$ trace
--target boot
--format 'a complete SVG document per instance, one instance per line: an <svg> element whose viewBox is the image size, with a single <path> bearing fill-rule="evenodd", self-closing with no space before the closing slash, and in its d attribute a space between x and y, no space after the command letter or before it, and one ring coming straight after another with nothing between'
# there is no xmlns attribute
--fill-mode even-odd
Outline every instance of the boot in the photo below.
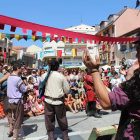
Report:
<svg viewBox="0 0 140 140"><path fill-rule="evenodd" d="M48 136L48 140L55 140L54 137L54 132L52 130L51 132L47 132Z"/></svg>
<svg viewBox="0 0 140 140"><path fill-rule="evenodd" d="M97 109L96 112L95 110L93 116L96 118L101 118L101 115L97 113Z"/></svg>
<svg viewBox="0 0 140 140"><path fill-rule="evenodd" d="M63 139L66 140L70 140L68 135L68 131L66 130L67 131L62 131Z"/></svg>

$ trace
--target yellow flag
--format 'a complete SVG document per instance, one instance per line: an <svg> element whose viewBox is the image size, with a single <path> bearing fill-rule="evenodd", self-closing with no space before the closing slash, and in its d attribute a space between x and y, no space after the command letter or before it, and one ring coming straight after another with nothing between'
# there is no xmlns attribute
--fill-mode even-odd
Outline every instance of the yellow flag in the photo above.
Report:
<svg viewBox="0 0 140 140"><path fill-rule="evenodd" d="M31 38L35 43L35 36L32 36Z"/></svg>
<svg viewBox="0 0 140 140"><path fill-rule="evenodd" d="M72 49L73 58L75 55L75 49Z"/></svg>
<svg viewBox="0 0 140 140"><path fill-rule="evenodd" d="M64 37L64 43L66 43L66 37Z"/></svg>
<svg viewBox="0 0 140 140"><path fill-rule="evenodd" d="M16 35L15 33L15 40L16 38L19 42L19 35Z"/></svg>
<svg viewBox="0 0 140 140"><path fill-rule="evenodd" d="M2 39L2 33L0 33L0 39Z"/></svg>

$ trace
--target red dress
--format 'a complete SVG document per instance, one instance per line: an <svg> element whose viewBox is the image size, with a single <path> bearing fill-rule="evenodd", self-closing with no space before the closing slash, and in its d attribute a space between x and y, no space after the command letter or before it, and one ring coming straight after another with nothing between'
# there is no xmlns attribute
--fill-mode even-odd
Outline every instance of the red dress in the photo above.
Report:
<svg viewBox="0 0 140 140"><path fill-rule="evenodd" d="M87 91L86 90L86 95L87 101L96 101L95 93L94 93L93 89L94 89L92 76L91 75L87 75L85 78L85 87Z"/></svg>

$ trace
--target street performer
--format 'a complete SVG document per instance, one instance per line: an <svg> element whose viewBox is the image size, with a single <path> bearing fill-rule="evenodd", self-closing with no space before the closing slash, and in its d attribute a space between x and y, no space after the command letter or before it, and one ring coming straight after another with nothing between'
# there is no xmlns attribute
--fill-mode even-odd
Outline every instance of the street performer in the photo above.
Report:
<svg viewBox="0 0 140 140"><path fill-rule="evenodd" d="M59 66L59 62L57 61L52 61L50 67L51 71L49 75L48 79L45 85L45 93L44 91L45 99L45 122L48 136L48 140L54 140L54 136L55 122L55 114L60 128L62 132L63 138L65 140L69 140L68 133L68 125L66 115L66 110L64 100L64 92L66 95L69 91L69 85L66 78L61 74L58 71ZM41 81L43 81L45 78L47 74L48 73L46 73L42 75Z"/></svg>
<svg viewBox="0 0 140 140"><path fill-rule="evenodd" d="M112 92L109 93L109 92L105 87L102 82L100 76L98 69L99 69L99 59L96 55L95 57L95 61L92 59L88 51L89 50L85 50L83 56L83 61L87 68L91 70L93 81L94 87L98 98L101 105L105 110L110 109L113 111L119 110L122 111L120 121L116 138L116 140L140 140L140 39L134 43L137 45L135 45L137 52L136 56L138 59L131 68L128 69L128 71L126 79L127 81L121 84L121 88L115 87Z"/></svg>
<svg viewBox="0 0 140 140"><path fill-rule="evenodd" d="M21 126L23 122L24 114L24 106L23 101L24 93L30 88L29 86L25 86L24 82L22 80L19 76L19 74L21 71L21 65L19 64L14 64L13 69L13 73L8 77L7 84L7 95L9 99L8 101L9 107L13 113L13 118L10 114L10 116L8 116L8 118L10 121L10 125L9 132L7 133L9 137L13 135L13 139L11 140L20 140L23 138L18 138L18 136Z"/></svg>

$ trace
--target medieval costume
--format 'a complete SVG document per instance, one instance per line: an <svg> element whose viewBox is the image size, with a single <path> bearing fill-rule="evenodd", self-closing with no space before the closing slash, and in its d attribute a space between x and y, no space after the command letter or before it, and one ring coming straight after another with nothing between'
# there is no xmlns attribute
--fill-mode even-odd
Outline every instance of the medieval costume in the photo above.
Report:
<svg viewBox="0 0 140 140"><path fill-rule="evenodd" d="M102 117L97 113L96 106L96 99L94 89L92 76L88 73L86 77L85 78L85 85L86 93L87 107L87 115L89 116Z"/></svg>
<svg viewBox="0 0 140 140"><path fill-rule="evenodd" d="M58 72L57 71L59 67L54 70L52 64L51 66L51 70L50 74L48 78L48 80L45 85L45 91L44 93L45 97L44 102L45 100L45 122L48 135L48 140L54 140L54 136L55 122L55 114L60 128L62 132L63 138L65 140L69 140L68 133L68 125L66 115L66 109L64 101L64 93L68 93L69 89L69 85L66 78L61 74ZM45 78L47 74L48 73L46 73L42 75L41 81L43 81ZM53 61L57 63L53 65L55 66L54 67L58 65L57 61Z"/></svg>

